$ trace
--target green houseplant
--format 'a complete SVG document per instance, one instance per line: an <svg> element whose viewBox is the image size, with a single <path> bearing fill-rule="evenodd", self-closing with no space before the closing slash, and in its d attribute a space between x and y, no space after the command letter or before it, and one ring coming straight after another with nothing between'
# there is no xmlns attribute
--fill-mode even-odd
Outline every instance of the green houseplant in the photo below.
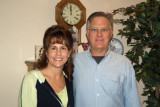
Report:
<svg viewBox="0 0 160 107"><path fill-rule="evenodd" d="M160 2L156 0L147 0L146 2L142 2L133 6L128 7L124 8L120 8L113 11L113 15L120 14L127 17L128 18L122 19L117 19L116 22L122 24L123 28L119 30L118 36L119 35L123 37L126 37L127 41L127 45L131 46L131 48L126 54L126 55L132 62L134 66L134 68L136 72L136 77L138 81L142 80L142 83L143 81L145 87L144 87L142 95L147 97L149 98L145 101L147 105L147 107L160 107L160 56Z"/></svg>

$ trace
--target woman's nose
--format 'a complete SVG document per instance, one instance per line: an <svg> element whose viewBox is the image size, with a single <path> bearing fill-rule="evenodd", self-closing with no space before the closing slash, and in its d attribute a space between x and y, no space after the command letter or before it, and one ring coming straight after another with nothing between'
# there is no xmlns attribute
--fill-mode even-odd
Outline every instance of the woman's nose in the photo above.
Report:
<svg viewBox="0 0 160 107"><path fill-rule="evenodd" d="M57 55L61 55L61 49L57 49L56 54Z"/></svg>

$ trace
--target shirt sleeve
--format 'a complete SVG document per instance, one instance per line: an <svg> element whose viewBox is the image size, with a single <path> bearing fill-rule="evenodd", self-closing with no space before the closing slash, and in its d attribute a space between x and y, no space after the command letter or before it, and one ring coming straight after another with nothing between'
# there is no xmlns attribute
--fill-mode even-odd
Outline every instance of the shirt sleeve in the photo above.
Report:
<svg viewBox="0 0 160 107"><path fill-rule="evenodd" d="M19 98L18 107L37 107L37 97L36 84L36 80L33 79L31 74L32 73L28 74L24 77L22 82L21 87L19 94Z"/></svg>
<svg viewBox="0 0 160 107"><path fill-rule="evenodd" d="M124 93L125 93L125 107L141 107L141 105L138 92L136 81L135 75L135 71L134 71L133 67L129 61L126 65L127 77L126 85Z"/></svg>

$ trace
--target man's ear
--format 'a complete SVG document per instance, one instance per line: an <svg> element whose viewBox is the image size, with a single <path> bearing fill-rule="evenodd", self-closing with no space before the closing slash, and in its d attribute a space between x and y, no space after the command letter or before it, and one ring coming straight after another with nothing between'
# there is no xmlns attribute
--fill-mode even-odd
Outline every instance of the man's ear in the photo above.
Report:
<svg viewBox="0 0 160 107"><path fill-rule="evenodd" d="M86 37L89 42L89 30L86 29Z"/></svg>
<svg viewBox="0 0 160 107"><path fill-rule="evenodd" d="M113 29L111 29L110 32L110 40L113 36Z"/></svg>

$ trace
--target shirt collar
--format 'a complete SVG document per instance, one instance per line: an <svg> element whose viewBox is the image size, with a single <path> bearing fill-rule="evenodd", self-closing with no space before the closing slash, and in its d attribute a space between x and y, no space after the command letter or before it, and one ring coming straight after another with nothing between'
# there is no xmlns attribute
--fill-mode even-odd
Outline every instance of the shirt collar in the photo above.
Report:
<svg viewBox="0 0 160 107"><path fill-rule="evenodd" d="M90 50L91 50L91 47L89 46L87 51L87 55L90 57L92 57ZM107 57L111 50L110 51L110 46L108 50L105 54L105 57Z"/></svg>

